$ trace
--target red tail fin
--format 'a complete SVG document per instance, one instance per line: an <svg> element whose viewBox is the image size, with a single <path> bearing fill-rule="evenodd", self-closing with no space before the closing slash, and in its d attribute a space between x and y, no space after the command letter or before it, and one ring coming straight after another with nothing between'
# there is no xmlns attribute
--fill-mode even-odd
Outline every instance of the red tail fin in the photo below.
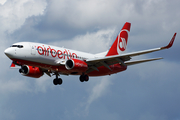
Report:
<svg viewBox="0 0 180 120"><path fill-rule="evenodd" d="M118 55L125 51L126 49L128 38L128 34L130 31L131 23L126 22L121 30L113 44L109 50L106 56Z"/></svg>

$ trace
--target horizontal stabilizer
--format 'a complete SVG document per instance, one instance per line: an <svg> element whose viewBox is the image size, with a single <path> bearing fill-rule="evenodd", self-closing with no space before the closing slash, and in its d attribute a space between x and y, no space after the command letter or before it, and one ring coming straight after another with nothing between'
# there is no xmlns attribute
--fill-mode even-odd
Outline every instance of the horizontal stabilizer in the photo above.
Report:
<svg viewBox="0 0 180 120"><path fill-rule="evenodd" d="M151 61L163 59L164 58L154 58L152 59L146 59L133 61L128 61L124 63L127 65L127 66L137 64Z"/></svg>

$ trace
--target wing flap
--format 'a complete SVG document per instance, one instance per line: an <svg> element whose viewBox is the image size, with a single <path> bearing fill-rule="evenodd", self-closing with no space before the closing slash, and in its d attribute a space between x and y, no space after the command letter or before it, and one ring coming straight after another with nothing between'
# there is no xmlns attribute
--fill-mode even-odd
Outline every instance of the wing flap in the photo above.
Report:
<svg viewBox="0 0 180 120"><path fill-rule="evenodd" d="M127 66L132 65L133 65L146 62L158 60L162 59L164 58L154 58L152 59L145 59L141 60L129 61L125 62L125 63Z"/></svg>

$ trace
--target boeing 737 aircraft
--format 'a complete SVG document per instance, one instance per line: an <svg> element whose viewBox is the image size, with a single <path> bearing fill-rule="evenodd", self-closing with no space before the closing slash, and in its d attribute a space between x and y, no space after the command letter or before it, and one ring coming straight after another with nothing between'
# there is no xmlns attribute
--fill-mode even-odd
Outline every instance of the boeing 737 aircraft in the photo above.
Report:
<svg viewBox="0 0 180 120"><path fill-rule="evenodd" d="M49 76L55 75L56 76L53 81L54 85L62 85L62 79L57 77L60 75L80 75L79 79L81 82L88 81L90 76L100 76L109 75L123 71L127 69L127 66L141 63L151 61L162 59L162 58L147 59L131 61L132 57L153 52L161 50L170 48L172 46L176 36L176 32L167 46L135 52L125 53L126 48L128 40L128 35L130 31L131 23L126 22L115 40L108 52L105 53L93 54L77 51L60 47L53 46L41 43L27 42L22 42L16 43L12 45L3 52L12 60L11 68L15 68L19 67L19 71L22 75L35 78L40 78L45 72Z"/></svg>

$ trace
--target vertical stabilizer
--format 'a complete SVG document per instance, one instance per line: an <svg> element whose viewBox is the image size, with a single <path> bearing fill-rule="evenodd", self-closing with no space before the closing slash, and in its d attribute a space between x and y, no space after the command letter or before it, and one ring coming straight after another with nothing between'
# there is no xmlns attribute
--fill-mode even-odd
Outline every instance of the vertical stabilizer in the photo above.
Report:
<svg viewBox="0 0 180 120"><path fill-rule="evenodd" d="M128 34L130 31L131 24L132 23L126 22L121 30L113 44L109 50L106 56L109 56L118 55L122 53L126 50L126 48L128 40Z"/></svg>

